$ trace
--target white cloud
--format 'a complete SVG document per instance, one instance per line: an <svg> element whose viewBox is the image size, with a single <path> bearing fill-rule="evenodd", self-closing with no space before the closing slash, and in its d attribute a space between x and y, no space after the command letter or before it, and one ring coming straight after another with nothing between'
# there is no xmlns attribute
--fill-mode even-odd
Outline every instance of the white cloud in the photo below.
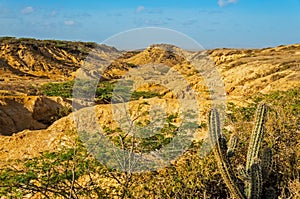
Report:
<svg viewBox="0 0 300 199"><path fill-rule="evenodd" d="M144 9L145 11L145 7L143 6L138 6L136 10L137 13L139 13L143 11Z"/></svg>
<svg viewBox="0 0 300 199"><path fill-rule="evenodd" d="M218 0L218 4L221 8L222 7L226 6L230 4L235 4L239 1L237 0Z"/></svg>
<svg viewBox="0 0 300 199"><path fill-rule="evenodd" d="M29 14L34 12L34 8L30 6L26 7L21 10L22 14Z"/></svg>
<svg viewBox="0 0 300 199"><path fill-rule="evenodd" d="M70 26L75 24L76 23L72 20L67 20L63 22L65 23L63 24Z"/></svg>

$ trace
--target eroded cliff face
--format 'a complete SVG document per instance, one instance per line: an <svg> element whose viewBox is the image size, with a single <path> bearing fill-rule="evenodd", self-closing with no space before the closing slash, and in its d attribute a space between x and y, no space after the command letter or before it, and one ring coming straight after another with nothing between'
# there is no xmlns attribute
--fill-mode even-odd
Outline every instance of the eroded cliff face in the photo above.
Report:
<svg viewBox="0 0 300 199"><path fill-rule="evenodd" d="M71 105L61 97L55 97L31 96L11 96L9 97L0 97L0 135L11 135L17 133L26 129L32 130L45 129L55 121L61 117L65 116L69 113L71 109Z"/></svg>
<svg viewBox="0 0 300 199"><path fill-rule="evenodd" d="M131 68L138 69L142 66L152 63L171 67L178 71L186 77L194 88L203 83L203 81L189 60L191 57L199 55L204 56L209 56L214 63L223 79L226 92L228 97L233 97L248 96L257 93L269 93L273 91L280 90L284 91L299 85L300 75L300 44L293 44L295 45L280 46L272 48L256 49L218 49L201 52L192 52L184 54L180 57L181 52L176 52L180 49L171 49L163 48L159 45L154 45L149 47L143 51L137 53L133 53L128 56L113 63L111 68L105 74L108 78L115 79L127 73Z"/></svg>

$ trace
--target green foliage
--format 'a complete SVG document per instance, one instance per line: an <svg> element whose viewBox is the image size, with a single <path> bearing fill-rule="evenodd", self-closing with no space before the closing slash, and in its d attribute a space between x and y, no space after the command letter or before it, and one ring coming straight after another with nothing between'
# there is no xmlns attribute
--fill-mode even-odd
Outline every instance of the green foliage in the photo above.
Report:
<svg viewBox="0 0 300 199"><path fill-rule="evenodd" d="M130 132L123 132L120 128L112 129L108 127L104 127L104 132L108 135L114 134L110 138L113 143L117 146L123 147L123 148L128 150L134 145L135 152L141 152L145 153L153 151L158 150L162 147L170 143L175 135L178 128L174 123L178 116L177 114L172 114L167 116L166 120L161 129L151 125L149 120L141 121L137 121L136 124L131 124L136 126L137 128L132 127L128 128ZM145 114L140 114L144 116L149 114L146 110ZM131 128L137 131L135 132L131 132Z"/></svg>
<svg viewBox="0 0 300 199"><path fill-rule="evenodd" d="M74 81L68 81L70 82L54 83L50 83L42 85L40 89L40 92L45 95L50 96L58 96L62 97L71 98L72 96L72 90L74 85Z"/></svg>
<svg viewBox="0 0 300 199"><path fill-rule="evenodd" d="M99 83L96 89L96 95L95 93L97 100L98 100L108 103L111 101L113 95L114 83L106 82L103 82Z"/></svg>
<svg viewBox="0 0 300 199"><path fill-rule="evenodd" d="M105 174L106 170L101 167L97 161L87 155L86 150L78 140L76 148L64 148L63 150L55 152L45 152L39 157L24 160L18 163L14 162L10 162L12 166L7 166L0 170L0 196L17 197L21 197L27 195L33 196L34 194L39 193L48 198L57 197L59 196L65 198L77 198L84 195L88 196L91 194L97 195L103 197L101 187L93 185L94 178L86 178L89 183L82 185L79 184L80 177L86 176L87 177L92 173Z"/></svg>
<svg viewBox="0 0 300 199"><path fill-rule="evenodd" d="M146 99L148 98L159 97L163 96L158 93L149 91L134 91L131 96L130 100L137 100L141 98L141 97Z"/></svg>
<svg viewBox="0 0 300 199"><path fill-rule="evenodd" d="M201 160L198 156L199 143L194 143L182 158L180 158L176 164L172 164L158 171L151 171L143 173L135 173L129 174L112 170L103 166L87 154L83 146L79 145L75 148L65 148L59 151L43 153L40 157L24 160L17 162L13 161L8 165L0 169L0 197L4 196L12 198L22 198L26 196L33 196L39 193L45 198L197 198L205 196L212 198L222 196L226 198L226 193L222 184L216 187L215 182L219 179L216 168L210 155ZM106 179L102 182L98 179Z"/></svg>
<svg viewBox="0 0 300 199"><path fill-rule="evenodd" d="M58 96L62 97L71 98L74 90L78 96L84 96L88 98L92 97L91 95L95 94L96 102L103 103L110 103L111 99L112 99L115 86L115 82L111 82L107 81L99 82L95 90L93 90L93 81L77 81L76 83L73 81L68 81L66 82L54 83L50 83L42 85L40 89L41 94L49 96ZM123 98L127 98L131 101L140 99L141 97L146 99L155 97L162 96L158 93L147 91L133 91L131 96L126 96L130 93L125 88L121 87L118 91L119 96L121 94ZM124 102L120 100L119 102Z"/></svg>
<svg viewBox="0 0 300 199"><path fill-rule="evenodd" d="M175 135L176 134L177 126L174 125L174 120L179 117L175 115L170 115L166 118L166 122L163 127L159 132L152 136L145 138L141 139L141 142L138 144L137 149L140 151L144 152L148 152L156 150L158 150L162 147L170 143Z"/></svg>

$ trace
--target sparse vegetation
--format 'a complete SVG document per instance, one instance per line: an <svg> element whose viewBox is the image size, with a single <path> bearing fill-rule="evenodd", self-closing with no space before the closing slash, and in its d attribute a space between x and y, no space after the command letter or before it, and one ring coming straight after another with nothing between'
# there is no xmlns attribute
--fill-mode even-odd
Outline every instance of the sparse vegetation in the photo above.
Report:
<svg viewBox="0 0 300 199"><path fill-rule="evenodd" d="M15 37L11 37L7 36L5 37L0 37L0 42L10 41L15 40L17 39Z"/></svg>
<svg viewBox="0 0 300 199"><path fill-rule="evenodd" d="M6 168L0 169L0 196L6 196L10 198L21 198L27 196L31 197L38 194L44 198L53 198L57 197L68 198L77 198L80 196L92 196L100 198L105 196L105 194L100 186L95 183L95 178L88 175L92 173L96 173L100 175L104 174L109 171L102 167L99 168L99 163L94 159L88 156L86 151L81 142L77 140L73 144L71 148L64 148L57 152L48 152L44 153L39 157L31 159L27 159L22 162L17 161L9 163L13 166L7 166ZM85 183L80 183L81 180Z"/></svg>
<svg viewBox="0 0 300 199"><path fill-rule="evenodd" d="M57 196L65 198L72 197L84 198L88 197L117 198L228 198L230 194L222 178L212 153L204 157L199 157L200 147L204 142L193 142L188 151L181 157L168 166L157 171L151 171L143 173L129 173L120 172L107 168L96 161L88 154L81 143L77 141L75 146L55 152L48 152L36 158L11 162L6 166L1 168L0 175L0 196L7 196L13 198L20 198L25 195L29 196L38 193L46 198ZM230 163L234 166L233 171L237 173L237 165L241 164L246 165L247 150L254 120L254 115L258 105L262 100L269 106L268 119L265 125L265 133L261 148L270 147L273 151L273 164L269 176L263 178L264 188L264 198L291 198L295 199L299 197L300 157L300 149L299 145L300 137L299 131L300 123L300 106L299 101L300 87L284 92L277 92L267 95L252 96L253 103L241 108L233 103L228 104L228 108L231 113L226 119L225 126L234 125L234 132L224 130L224 136L228 137L238 133L239 141L235 149L235 155L230 158ZM108 134L116 131L107 127ZM169 116L170 121L175 117ZM172 132L172 128L165 127Z"/></svg>
<svg viewBox="0 0 300 199"><path fill-rule="evenodd" d="M67 98L71 98L72 96L72 90L74 85L74 81L68 81L70 82L54 83L50 83L42 85L40 89L41 94L43 94L49 96L58 96Z"/></svg>
<svg viewBox="0 0 300 199"><path fill-rule="evenodd" d="M80 96L86 96L90 98L91 94L95 93L95 101L99 103L110 103L111 99L112 99L113 95L114 88L116 83L114 82L105 81L101 82L97 85L96 91L91 90L92 88L91 84L87 81L82 81L84 82L77 82L76 87L77 88L76 92L80 92ZM73 93L73 89L75 82L73 81L68 81L66 82L54 83L50 83L42 85L40 89L40 93L44 95L51 96L58 96L67 98L71 98ZM157 97L162 96L158 93L157 93L149 91L133 91L131 95L128 99L133 100L137 100L142 97L146 99L149 98ZM123 89L124 93L125 99L128 94L129 94L126 89ZM122 90L122 88L119 88L119 91ZM82 94L86 92L86 95Z"/></svg>

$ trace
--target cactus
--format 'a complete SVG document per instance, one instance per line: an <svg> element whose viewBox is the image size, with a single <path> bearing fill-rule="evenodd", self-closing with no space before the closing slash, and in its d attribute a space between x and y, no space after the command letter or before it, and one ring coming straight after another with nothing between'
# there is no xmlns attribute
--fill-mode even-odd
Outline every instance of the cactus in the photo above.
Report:
<svg viewBox="0 0 300 199"><path fill-rule="evenodd" d="M210 112L210 139L211 145L216 147L213 147L213 151L215 155L215 157L218 163L219 168L221 172L222 177L224 180L233 198L241 199L245 198L245 196L242 191L238 187L236 178L229 162L229 161L226 156L227 150L227 146L222 134L221 133L219 115L217 109L212 109Z"/></svg>
<svg viewBox="0 0 300 199"><path fill-rule="evenodd" d="M250 176L251 180L249 188L247 195L249 199L259 199L261 198L262 188L262 181L261 168L259 163L258 162L254 162L251 166L250 171Z"/></svg>
<svg viewBox="0 0 300 199"><path fill-rule="evenodd" d="M250 139L250 142L247 155L246 170L248 173L249 171L251 166L258 157L258 155L264 130L264 124L266 120L267 106L263 103L259 105L256 114L256 119L255 126Z"/></svg>
<svg viewBox="0 0 300 199"><path fill-rule="evenodd" d="M264 149L261 163L262 175L263 179L267 179L266 178L270 173L272 165L272 157L273 157L272 153L272 149L268 147Z"/></svg>
<svg viewBox="0 0 300 199"><path fill-rule="evenodd" d="M230 137L228 150L225 136L222 134L220 125L219 114L216 108L211 109L209 117L209 123L210 143L213 149L214 155L218 164L219 169L223 179L230 192L232 198L237 198L241 199L246 198L253 199L257 199L261 198L263 186L263 179L267 176L271 166L272 157L272 153L271 149L265 149L263 155L262 161L258 160L258 156L263 135L264 129L264 125L266 120L267 106L263 103L258 106L256 114L256 120L254 129L251 135L250 142L247 154L246 170L241 166L238 167L238 177L234 173L231 165L229 159L234 153L235 148L237 145L238 139L236 135L234 134ZM237 181L237 177L243 181L245 186L244 190L239 187Z"/></svg>
<svg viewBox="0 0 300 199"><path fill-rule="evenodd" d="M235 150L237 146L238 142L238 136L236 134L232 134L229 141L229 145L227 151L227 157L230 157L234 156Z"/></svg>

